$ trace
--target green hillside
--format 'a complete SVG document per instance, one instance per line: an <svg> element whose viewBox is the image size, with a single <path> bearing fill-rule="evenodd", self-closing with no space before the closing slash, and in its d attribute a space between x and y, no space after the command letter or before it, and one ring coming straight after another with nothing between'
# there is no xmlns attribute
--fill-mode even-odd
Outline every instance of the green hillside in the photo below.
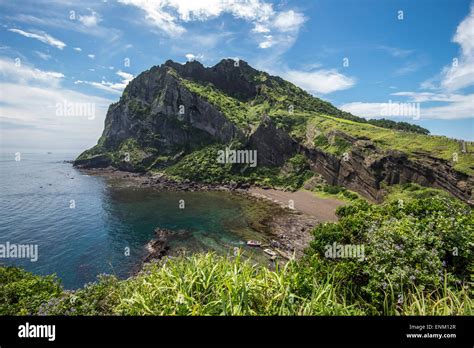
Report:
<svg viewBox="0 0 474 348"><path fill-rule="evenodd" d="M377 126L369 123L365 120L339 110L329 103L313 97L306 92L286 81L275 80L267 74L263 73L257 77L265 82L256 97L250 101L244 102L227 95L210 84L205 85L197 82L181 78L181 83L194 93L204 98L214 105L230 120L243 129L248 131L258 125L262 114L267 114L277 121L278 126L286 130L294 137L304 142L308 133L314 133L318 134L309 143L328 152L339 155L349 149L348 144L329 145L326 137L330 131L338 130L359 139L367 139L373 141L380 149L387 150L391 149L404 152L413 157L418 152L449 161L456 170L469 175L474 175L474 145L471 141L466 144L467 153L462 153L459 141L442 136L426 135L423 131L411 132Z"/></svg>

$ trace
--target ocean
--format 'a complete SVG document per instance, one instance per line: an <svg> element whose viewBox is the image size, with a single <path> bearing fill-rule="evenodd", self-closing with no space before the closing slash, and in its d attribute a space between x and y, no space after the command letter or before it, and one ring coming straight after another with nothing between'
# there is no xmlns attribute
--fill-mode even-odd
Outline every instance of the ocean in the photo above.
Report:
<svg viewBox="0 0 474 348"><path fill-rule="evenodd" d="M36 246L38 254L35 262L30 258L6 257L0 258L0 264L18 266L39 275L56 274L66 289L75 289L95 280L101 273L114 274L122 279L130 276L139 266L147 253L146 245L153 237L156 226L173 230L169 243L172 250L183 250L187 253L210 250L220 254L232 253L235 247L241 247L245 254L261 263L267 260L261 251L246 246L246 240L267 238L266 232L255 230L255 222L266 214L271 214L271 207L264 202L256 202L230 192L173 192L122 185L106 177L86 175L64 161L74 159L74 154L21 153L21 160L16 161L14 153L2 153L0 157L0 245L21 245ZM184 200L184 210L179 206Z"/></svg>

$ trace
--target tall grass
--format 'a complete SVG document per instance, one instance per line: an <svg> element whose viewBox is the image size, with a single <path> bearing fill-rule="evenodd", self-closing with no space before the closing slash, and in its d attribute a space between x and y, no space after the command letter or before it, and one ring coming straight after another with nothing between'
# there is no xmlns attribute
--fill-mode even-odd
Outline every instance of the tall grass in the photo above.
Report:
<svg viewBox="0 0 474 348"><path fill-rule="evenodd" d="M121 292L121 300L116 309L117 313L129 315L360 315L364 313L354 305L348 304L339 296L342 292L340 285L332 282L331 276L315 283L310 294L301 293L301 282L296 263L290 261L284 266L273 271L265 267L257 266L242 258L241 255L222 257L208 253L192 255L186 258L170 259L156 264L148 265L139 276L124 283Z"/></svg>
<svg viewBox="0 0 474 348"><path fill-rule="evenodd" d="M102 276L98 281L76 291L62 291L55 285L53 291L43 284L50 284L51 278L36 276L24 271L20 274L13 268L0 267L0 274L15 274L15 278L0 278L0 315L23 315L28 314L51 315L156 315L164 316L227 315L237 316L248 315L275 316L308 315L390 315L473 315L473 301L466 289L452 290L445 284L443 289L428 291L415 288L404 291L402 299L389 287L381 310L376 308L370 300L364 299L350 289L344 279L336 279L335 271L311 277L311 270L302 268L298 262L292 261L273 270L254 264L240 255L224 257L209 253L164 260L147 265L139 275L125 280L119 280L112 276ZM36 289L36 297L45 301L32 301L31 286Z"/></svg>
<svg viewBox="0 0 474 348"><path fill-rule="evenodd" d="M407 290L402 296L402 300L391 291L387 293L382 311L376 310L371 302L363 299L349 289L342 279L336 279L333 273L309 279L306 271L302 277L300 265L292 260L282 267L278 267L273 271L265 267L253 264L239 255L223 257L210 253L167 260L148 265L141 274L122 283L119 292L119 302L113 311L117 314L128 315L268 315L432 315L473 315L473 302L465 289L455 290L449 289L446 284L443 289L432 291L421 290L417 288Z"/></svg>
<svg viewBox="0 0 474 348"><path fill-rule="evenodd" d="M456 290L450 289L445 280L443 288L434 290L422 290L416 287L412 287L400 296L395 294L391 285L390 290L386 295L384 301L383 314L391 316L404 315L440 316L445 315L473 315L474 303L467 289L463 287Z"/></svg>

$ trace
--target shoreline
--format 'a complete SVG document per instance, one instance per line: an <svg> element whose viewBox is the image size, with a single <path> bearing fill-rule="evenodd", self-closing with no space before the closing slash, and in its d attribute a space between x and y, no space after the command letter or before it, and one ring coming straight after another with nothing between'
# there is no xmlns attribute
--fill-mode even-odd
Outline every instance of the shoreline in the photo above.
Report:
<svg viewBox="0 0 474 348"><path fill-rule="evenodd" d="M224 191L245 196L248 199L256 201L264 201L274 206L276 210L272 216L264 216L258 223L258 228L250 226L273 237L269 242L270 248L279 250L280 258L288 259L294 254L297 259L303 256L304 249L308 246L312 238L311 231L319 222L336 222L335 208L346 203L333 198L321 198L304 191L291 192L248 185L230 184L209 184L193 182L189 180L178 182L161 173L139 173L127 172L108 167L109 168L88 169L76 168L83 174L95 176L100 176L126 184L126 187L132 187L149 188L166 191L186 191L190 192L209 191ZM160 258L165 255L155 251L147 255L144 262ZM293 210L288 206L292 200Z"/></svg>

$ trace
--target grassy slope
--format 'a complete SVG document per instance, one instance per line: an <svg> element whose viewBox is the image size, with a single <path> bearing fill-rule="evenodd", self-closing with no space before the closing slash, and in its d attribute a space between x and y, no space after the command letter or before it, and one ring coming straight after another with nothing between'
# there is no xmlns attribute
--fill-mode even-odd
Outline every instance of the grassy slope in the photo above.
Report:
<svg viewBox="0 0 474 348"><path fill-rule="evenodd" d="M288 130L291 135L304 141L307 127L311 126L325 134L333 130L338 130L358 138L364 137L373 141L382 149L387 150L391 149L401 151L413 156L415 152L427 153L431 156L451 161L455 169L469 175L474 175L474 144L469 143L467 148L471 153L462 154L459 141L442 136L426 135L389 129L325 114L324 110L331 110L327 104L311 97L298 88L288 83L278 84L271 89L267 88L254 100L246 103L239 101L226 95L211 85L204 86L198 83L187 80L181 79L182 83L193 92L206 99L212 104L218 107L228 119L244 129L257 125L262 114L266 113L275 119L278 125ZM348 149L348 144L337 138L335 144L317 144L325 151L339 155ZM294 112L291 114L287 111L290 105L294 105ZM453 157L456 152L458 158L455 163Z"/></svg>
<svg viewBox="0 0 474 348"><path fill-rule="evenodd" d="M375 142L380 148L398 150L411 155L416 152L422 152L427 153L435 157L451 161L452 163L454 153L458 153L458 161L453 163L456 170L470 175L474 175L474 153L462 154L459 143L455 140L441 136L434 136L403 132L382 128L368 124L359 123L330 116L318 115L314 115L309 123L326 133L332 130L339 130L356 137L366 137ZM474 146L469 144L468 151L474 152Z"/></svg>

